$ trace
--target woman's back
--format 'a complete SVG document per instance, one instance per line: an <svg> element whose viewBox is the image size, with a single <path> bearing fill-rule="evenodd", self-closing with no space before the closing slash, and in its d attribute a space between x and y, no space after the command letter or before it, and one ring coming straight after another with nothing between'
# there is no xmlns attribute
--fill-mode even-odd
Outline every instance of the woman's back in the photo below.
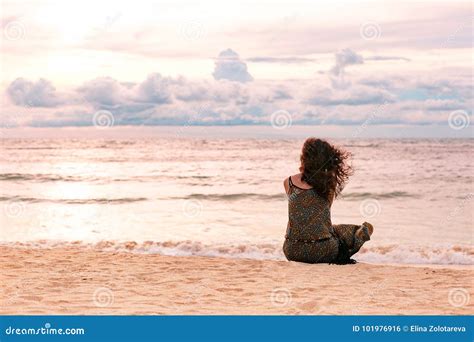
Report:
<svg viewBox="0 0 474 342"><path fill-rule="evenodd" d="M289 207L288 206L289 218L287 229L286 238L289 240L304 242L316 241L332 237L330 230L332 225L330 214L330 204L328 200L318 195L314 189L310 188L303 188L294 184L291 175L288 179L288 191L287 191Z"/></svg>

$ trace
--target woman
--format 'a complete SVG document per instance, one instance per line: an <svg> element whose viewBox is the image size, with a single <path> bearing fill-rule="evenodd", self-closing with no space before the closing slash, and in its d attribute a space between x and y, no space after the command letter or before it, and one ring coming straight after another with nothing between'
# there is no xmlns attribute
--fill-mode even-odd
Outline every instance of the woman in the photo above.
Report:
<svg viewBox="0 0 474 342"><path fill-rule="evenodd" d="M283 249L284 253L288 260L309 263L335 263L339 264L356 263L350 257L358 252L364 242L369 240L373 232L373 226L365 221L362 225L332 225L330 213L330 209L334 199L339 195L352 172L352 167L346 163L351 154L335 147L322 139L310 138L304 142L300 159L301 160L300 173L285 179L284 184L289 203L289 219Z"/></svg>

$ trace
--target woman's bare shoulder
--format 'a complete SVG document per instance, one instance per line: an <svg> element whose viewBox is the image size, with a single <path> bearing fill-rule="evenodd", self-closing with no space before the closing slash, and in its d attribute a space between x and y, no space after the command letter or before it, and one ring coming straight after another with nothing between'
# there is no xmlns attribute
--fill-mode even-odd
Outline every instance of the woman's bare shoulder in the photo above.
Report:
<svg viewBox="0 0 474 342"><path fill-rule="evenodd" d="M293 175L292 174L291 179L293 184L298 187L304 189L310 189L313 187L302 180L302 174L300 173L294 175Z"/></svg>
<svg viewBox="0 0 474 342"><path fill-rule="evenodd" d="M293 181L301 181L302 173L296 173L298 174L291 175L292 182Z"/></svg>

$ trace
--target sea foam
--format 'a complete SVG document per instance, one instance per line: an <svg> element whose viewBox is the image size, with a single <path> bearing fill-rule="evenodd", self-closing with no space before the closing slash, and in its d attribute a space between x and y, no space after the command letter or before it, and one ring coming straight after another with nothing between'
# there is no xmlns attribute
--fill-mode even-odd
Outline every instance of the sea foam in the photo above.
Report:
<svg viewBox="0 0 474 342"><path fill-rule="evenodd" d="M171 256L191 256L218 257L236 259L274 260L286 260L282 251L281 244L277 243L261 243L208 244L196 241L187 240L183 241L167 241L161 242L147 241L143 242L129 241L124 242L110 241L102 241L95 243L52 241L41 240L41 241L1 243L1 245L22 248L60 248L77 247L110 252L145 254L157 254ZM470 265L474 265L474 248L470 246L454 245L421 246L409 245L398 245L392 244L362 248L353 258L361 262L380 264L391 264Z"/></svg>

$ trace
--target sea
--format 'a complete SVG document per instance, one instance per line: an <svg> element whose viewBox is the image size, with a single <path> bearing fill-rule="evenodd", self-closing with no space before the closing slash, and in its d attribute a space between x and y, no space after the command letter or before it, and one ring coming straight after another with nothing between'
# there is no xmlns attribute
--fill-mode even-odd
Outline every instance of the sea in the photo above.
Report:
<svg viewBox="0 0 474 342"><path fill-rule="evenodd" d="M0 179L0 244L27 248L52 248L72 245L131 253L157 253L166 255L285 260L282 250L288 215L288 205L283 186L284 179L298 172L302 138L163 137L103 138L99 137L69 138L52 136L37 138L5 138L1 140ZM375 228L372 238L354 258L361 262L381 264L415 264L470 265L474 263L473 234L473 183L474 139L389 139L335 138L328 141L350 151L355 172L332 208L333 224L371 222Z"/></svg>

